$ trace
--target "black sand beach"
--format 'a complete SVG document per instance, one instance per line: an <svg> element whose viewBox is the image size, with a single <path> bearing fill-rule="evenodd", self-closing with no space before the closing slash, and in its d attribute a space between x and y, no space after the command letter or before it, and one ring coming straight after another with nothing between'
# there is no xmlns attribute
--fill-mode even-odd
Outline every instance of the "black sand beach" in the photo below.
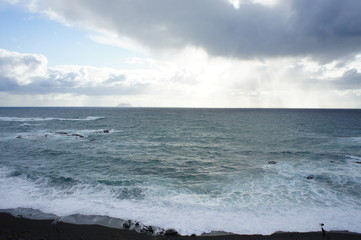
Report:
<svg viewBox="0 0 361 240"><path fill-rule="evenodd" d="M129 240L133 239L136 240L140 239L145 240L185 240L189 239L204 240L233 240L237 239L258 240L312 240L361 240L361 234L345 232L326 232L324 236L322 232L298 233L276 233L268 236L258 235L234 235L212 236L150 236L150 235L129 230L112 228L96 225L79 225L60 222L53 224L53 220L33 220L19 217L15 217L7 213L0 213L0 240L10 239L23 240L66 240L94 240L110 239L113 240Z"/></svg>

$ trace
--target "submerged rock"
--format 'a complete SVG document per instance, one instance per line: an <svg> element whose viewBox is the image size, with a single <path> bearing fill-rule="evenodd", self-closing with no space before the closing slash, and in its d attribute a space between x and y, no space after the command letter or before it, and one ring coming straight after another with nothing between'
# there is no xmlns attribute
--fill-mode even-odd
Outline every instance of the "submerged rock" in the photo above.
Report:
<svg viewBox="0 0 361 240"><path fill-rule="evenodd" d="M71 134L71 136L76 136L77 137L84 138L84 136L79 134Z"/></svg>
<svg viewBox="0 0 361 240"><path fill-rule="evenodd" d="M67 132L59 131L54 133L62 135L68 135L68 133Z"/></svg>

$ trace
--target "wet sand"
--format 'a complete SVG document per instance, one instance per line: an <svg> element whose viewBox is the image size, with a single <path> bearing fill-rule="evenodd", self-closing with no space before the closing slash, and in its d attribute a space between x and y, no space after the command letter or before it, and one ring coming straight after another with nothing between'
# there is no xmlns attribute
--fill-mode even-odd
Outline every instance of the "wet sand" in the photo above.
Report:
<svg viewBox="0 0 361 240"><path fill-rule="evenodd" d="M0 240L58 240L103 240L101 239L118 240L179 240L234 240L238 239L243 240L314 240L361 240L361 234L345 232L327 232L323 235L322 232L296 233L277 233L265 236L263 235L234 235L212 236L169 236L165 235L161 236L152 236L145 233L139 233L131 230L111 228L98 225L81 225L58 222L54 223L54 220L35 220L19 217L15 217L7 213L0 213Z"/></svg>

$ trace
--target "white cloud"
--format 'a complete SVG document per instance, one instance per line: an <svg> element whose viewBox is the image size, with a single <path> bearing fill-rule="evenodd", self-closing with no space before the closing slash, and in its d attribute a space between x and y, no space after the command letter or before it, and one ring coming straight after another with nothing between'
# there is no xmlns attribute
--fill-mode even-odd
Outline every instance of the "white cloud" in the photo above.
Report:
<svg viewBox="0 0 361 240"><path fill-rule="evenodd" d="M27 105L68 105L115 106L122 102L126 102L134 106L185 107L359 107L361 87L360 76L360 57L355 57L352 61L321 64L307 58L272 58L260 60L244 60L210 56L204 49L189 46L181 51L172 53L167 61L158 60L150 58L130 58L127 63L134 67L127 69L100 68L88 66L65 65L49 67L45 56L34 54L26 54L4 50L0 50L0 105L20 105L21 101Z"/></svg>
<svg viewBox="0 0 361 240"><path fill-rule="evenodd" d="M32 83L33 79L46 73L47 60L45 56L37 54L19 54L21 53L7 51L3 49L0 49L0 74L1 78L6 79L11 79L17 84L21 86L27 84Z"/></svg>
<svg viewBox="0 0 361 240"><path fill-rule="evenodd" d="M119 36L115 34L111 33L101 33L103 34L98 33L100 34L92 34L88 37L95 42L102 44L114 46L129 50L136 52L139 52L144 54L148 54L149 52L150 51L135 40L124 36Z"/></svg>
<svg viewBox="0 0 361 240"><path fill-rule="evenodd" d="M121 94L133 93L138 91L137 86L141 85L142 81L136 81L131 79L127 79L125 72L109 68L99 68L88 66L77 66L67 65L51 67L47 66L47 59L45 56L36 54L27 54L9 51L2 49L0 52L0 65L1 91L5 92L20 93L32 93L36 94L41 93L77 93L87 95L101 95L106 94L113 95L118 93Z"/></svg>

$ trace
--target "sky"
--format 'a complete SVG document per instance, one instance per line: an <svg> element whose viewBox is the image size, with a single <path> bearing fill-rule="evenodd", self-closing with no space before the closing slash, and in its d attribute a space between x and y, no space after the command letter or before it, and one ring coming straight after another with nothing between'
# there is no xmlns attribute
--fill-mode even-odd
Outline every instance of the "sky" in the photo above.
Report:
<svg viewBox="0 0 361 240"><path fill-rule="evenodd" d="M361 0L114 0L0 0L0 106L103 106L239 108L361 108Z"/></svg>

